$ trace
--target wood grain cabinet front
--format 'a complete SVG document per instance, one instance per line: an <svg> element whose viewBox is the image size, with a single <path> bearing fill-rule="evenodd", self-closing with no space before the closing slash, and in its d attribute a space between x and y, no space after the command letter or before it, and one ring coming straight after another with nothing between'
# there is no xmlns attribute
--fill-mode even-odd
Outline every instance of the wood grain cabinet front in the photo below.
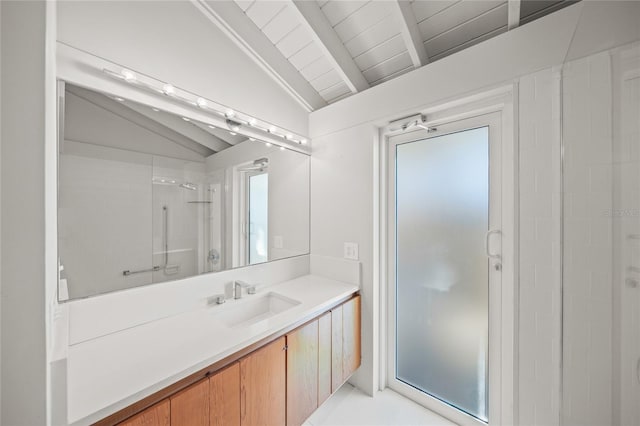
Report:
<svg viewBox="0 0 640 426"><path fill-rule="evenodd" d="M332 357L331 370L331 392L334 393L343 383L343 305L334 308L331 312L331 353Z"/></svg>
<svg viewBox="0 0 640 426"><path fill-rule="evenodd" d="M342 304L342 328L343 332L342 343L342 382L346 381L360 366L361 362L361 299L359 295Z"/></svg>
<svg viewBox="0 0 640 426"><path fill-rule="evenodd" d="M119 424L123 426L170 426L170 403L169 399L165 399L125 421Z"/></svg>
<svg viewBox="0 0 640 426"><path fill-rule="evenodd" d="M171 407L171 426L208 426L210 421L209 416L209 379L204 379L170 397Z"/></svg>
<svg viewBox="0 0 640 426"><path fill-rule="evenodd" d="M210 406L209 410L210 414L210 426L240 426L240 364L237 362L223 370L212 375L209 380L209 384Z"/></svg>
<svg viewBox="0 0 640 426"><path fill-rule="evenodd" d="M284 425L286 420L286 357L285 336L259 349L240 360L241 426L273 426Z"/></svg>
<svg viewBox="0 0 640 426"><path fill-rule="evenodd" d="M318 320L315 320L286 335L287 351L287 369L286 373L287 381L287 403L286 407L287 415L287 426L299 426L318 408L318 399L319 339Z"/></svg>
<svg viewBox="0 0 640 426"><path fill-rule="evenodd" d="M331 322L331 312L327 312L318 319L318 327L319 331L318 342L319 347L318 352L318 406L328 399L332 392L331 385L331 379L332 375L331 370L332 357L331 353L332 347Z"/></svg>

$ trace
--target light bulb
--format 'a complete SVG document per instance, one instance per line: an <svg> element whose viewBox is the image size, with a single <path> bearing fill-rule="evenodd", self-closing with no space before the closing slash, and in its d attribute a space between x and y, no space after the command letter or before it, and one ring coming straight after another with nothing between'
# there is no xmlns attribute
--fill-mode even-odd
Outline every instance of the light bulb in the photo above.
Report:
<svg viewBox="0 0 640 426"><path fill-rule="evenodd" d="M201 108L205 108L207 105L207 101L204 99L200 97L196 99L196 102L197 106Z"/></svg>
<svg viewBox="0 0 640 426"><path fill-rule="evenodd" d="M277 129L275 126L270 126L272 127L269 127L268 131L271 133L275 133Z"/></svg>
<svg viewBox="0 0 640 426"><path fill-rule="evenodd" d="M249 139L250 141L254 141L257 139L250 137Z"/></svg>
<svg viewBox="0 0 640 426"><path fill-rule="evenodd" d="M230 118L230 117L234 117L236 112L231 109L227 109L225 113L226 116Z"/></svg>
<svg viewBox="0 0 640 426"><path fill-rule="evenodd" d="M306 144L308 141L308 140L304 138L300 140L301 145L302 144Z"/></svg>
<svg viewBox="0 0 640 426"><path fill-rule="evenodd" d="M229 131L231 132L229 132L230 134L230 135L234 136L238 134L234 132Z"/></svg>
<svg viewBox="0 0 640 426"><path fill-rule="evenodd" d="M162 90L165 95L172 95L175 93L175 89L172 85L167 83L167 84L164 85Z"/></svg>
<svg viewBox="0 0 640 426"><path fill-rule="evenodd" d="M294 137L290 134L287 134L286 137L287 140L290 140Z"/></svg>
<svg viewBox="0 0 640 426"><path fill-rule="evenodd" d="M273 145L271 143L267 142L264 144L268 147L271 147Z"/></svg>
<svg viewBox="0 0 640 426"><path fill-rule="evenodd" d="M280 150L283 151L286 149L284 146L280 146Z"/></svg>
<svg viewBox="0 0 640 426"><path fill-rule="evenodd" d="M190 119L186 117L182 117L183 120L187 122L192 121Z"/></svg>
<svg viewBox="0 0 640 426"><path fill-rule="evenodd" d="M255 118L251 118L248 122L249 125L254 126L256 125L257 121Z"/></svg>
<svg viewBox="0 0 640 426"><path fill-rule="evenodd" d="M115 100L119 102L124 102L124 99L120 97L114 97Z"/></svg>
<svg viewBox="0 0 640 426"><path fill-rule="evenodd" d="M217 128L216 127L212 125L208 125L209 128L213 129Z"/></svg>
<svg viewBox="0 0 640 426"><path fill-rule="evenodd" d="M136 75L132 71L125 69L124 68L121 72L121 74L125 81L130 82L132 82L136 80Z"/></svg>
<svg viewBox="0 0 640 426"><path fill-rule="evenodd" d="M239 131L240 127L238 126L232 126L232 128L231 129L235 132Z"/></svg>

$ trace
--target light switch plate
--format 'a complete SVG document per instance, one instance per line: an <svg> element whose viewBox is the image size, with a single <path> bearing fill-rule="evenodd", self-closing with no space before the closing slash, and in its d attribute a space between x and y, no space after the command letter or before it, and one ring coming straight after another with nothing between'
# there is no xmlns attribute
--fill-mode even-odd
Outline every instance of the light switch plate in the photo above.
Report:
<svg viewBox="0 0 640 426"><path fill-rule="evenodd" d="M345 259L354 260L358 260L359 258L359 250L358 243L350 242L345 242L344 245L344 257Z"/></svg>

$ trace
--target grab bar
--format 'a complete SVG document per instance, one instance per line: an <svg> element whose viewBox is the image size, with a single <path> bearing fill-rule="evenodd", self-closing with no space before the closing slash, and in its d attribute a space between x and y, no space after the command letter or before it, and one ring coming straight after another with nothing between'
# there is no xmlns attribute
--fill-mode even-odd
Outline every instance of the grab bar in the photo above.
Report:
<svg viewBox="0 0 640 426"><path fill-rule="evenodd" d="M166 206L163 206L163 234L164 252L165 250L164 259L164 266L166 267L168 264L168 259L169 255L168 248L168 206L164 205Z"/></svg>
<svg viewBox="0 0 640 426"><path fill-rule="evenodd" d="M125 276L127 276L140 273L151 272L159 271L160 270L160 266L153 266L152 268L143 270L132 271L128 270L125 270L121 273Z"/></svg>

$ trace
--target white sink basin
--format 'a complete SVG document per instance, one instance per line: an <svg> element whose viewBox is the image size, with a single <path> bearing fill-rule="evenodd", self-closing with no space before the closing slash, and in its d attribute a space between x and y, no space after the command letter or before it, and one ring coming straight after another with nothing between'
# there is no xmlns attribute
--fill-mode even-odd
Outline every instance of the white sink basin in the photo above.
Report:
<svg viewBox="0 0 640 426"><path fill-rule="evenodd" d="M230 302L219 307L214 313L217 318L228 327L235 327L252 325L266 319L283 312L301 303L298 301L274 292L268 292L268 293L256 295L245 295L241 301Z"/></svg>

